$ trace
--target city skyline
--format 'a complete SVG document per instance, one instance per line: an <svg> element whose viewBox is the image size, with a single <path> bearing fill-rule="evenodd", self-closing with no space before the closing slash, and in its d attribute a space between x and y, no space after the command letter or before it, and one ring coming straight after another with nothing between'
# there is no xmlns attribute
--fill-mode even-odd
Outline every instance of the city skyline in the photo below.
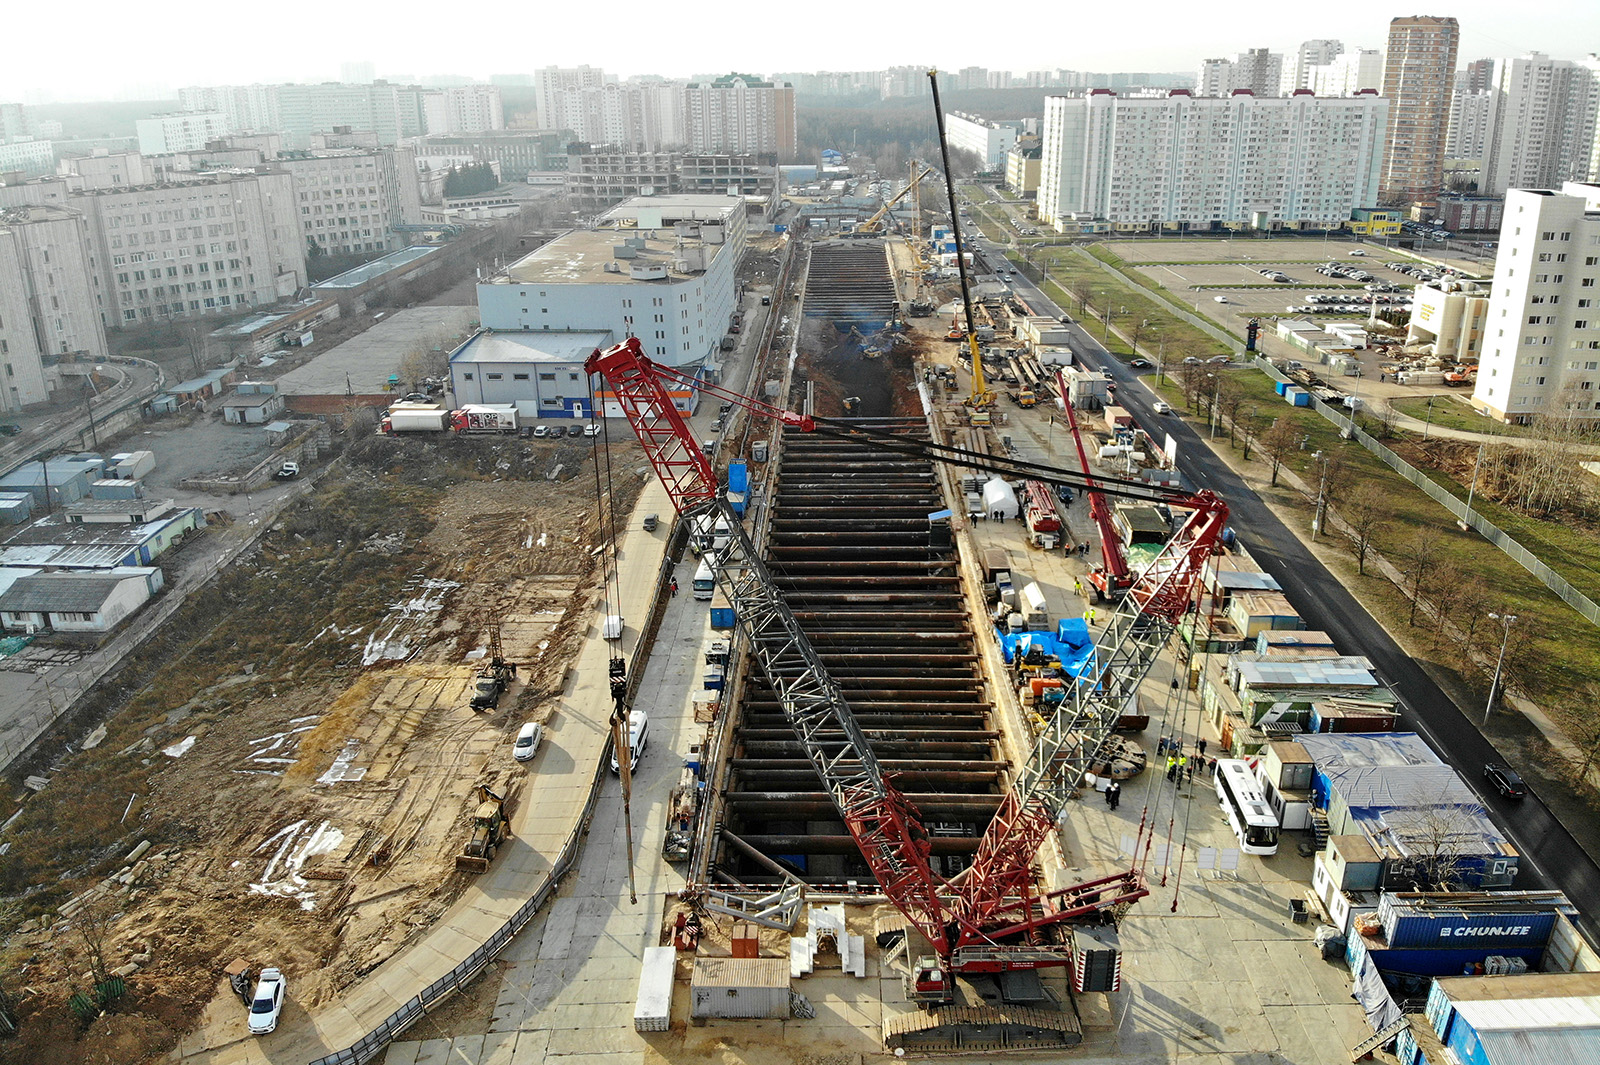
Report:
<svg viewBox="0 0 1600 1065"><path fill-rule="evenodd" d="M787 58L775 58L770 43L782 27L755 20L714 20L694 29L695 48L673 51L661 34L615 39L596 34L582 15L556 11L484 39L462 43L457 56L442 54L438 44L403 23L374 22L366 9L347 11L291 0L276 6L272 18L230 25L215 6L180 0L154 19L142 10L97 1L77 10L97 28L93 38L71 42L66 65L57 47L14 54L0 73L0 101L133 99L132 88L164 89L163 99L183 85L337 81L342 64L372 63L377 77L456 75L482 80L497 74L529 74L542 66L591 64L623 77L650 74L679 78L720 70L872 70L923 62L954 70L971 65L999 70L1188 71L1204 59L1254 48L1291 49L1305 39L1338 38L1353 47L1384 47L1390 19L1418 13L1455 16L1461 24L1461 61L1481 56L1508 57L1541 50L1559 58L1581 58L1589 48L1566 51L1558 46L1569 41L1600 43L1600 10L1530 11L1477 1L1411 9L1368 0L1343 5L1335 17L1326 11L1298 13L1256 1L1234 8L1220 21L1213 10L1171 3L1154 12L1168 31L1159 42L1130 32L1117 10L1074 12L1061 34L1011 35L1001 25L991 37L959 40L934 23L921 27L885 13L882 32L853 22L856 32L824 35ZM18 40L60 38L60 18L40 6L12 12L7 26ZM622 0L607 11L608 20L659 17L660 6ZM1035 2L1012 5L1005 13L1019 25L1034 25L1053 10Z"/></svg>

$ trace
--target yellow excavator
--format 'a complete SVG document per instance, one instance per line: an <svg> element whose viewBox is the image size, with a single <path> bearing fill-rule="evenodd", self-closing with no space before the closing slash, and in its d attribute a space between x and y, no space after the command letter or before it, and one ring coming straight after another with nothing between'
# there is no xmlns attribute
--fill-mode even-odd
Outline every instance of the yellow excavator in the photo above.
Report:
<svg viewBox="0 0 1600 1065"><path fill-rule="evenodd" d="M974 426L991 424L990 409L996 404L996 395L986 386L981 356L981 349L974 320L973 307L956 197L956 184L950 163L944 116L939 91L937 69L929 71L941 153L945 173L951 228L956 248L956 260L959 276L966 331L965 339L970 351L972 384L971 394L964 402L969 409L971 422Z"/></svg>

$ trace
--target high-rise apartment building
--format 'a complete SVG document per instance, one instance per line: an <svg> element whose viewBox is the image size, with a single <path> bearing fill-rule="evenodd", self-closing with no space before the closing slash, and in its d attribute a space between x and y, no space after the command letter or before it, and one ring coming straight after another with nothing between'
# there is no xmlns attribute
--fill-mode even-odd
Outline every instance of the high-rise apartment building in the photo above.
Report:
<svg viewBox="0 0 1600 1065"><path fill-rule="evenodd" d="M102 313L108 308L89 223L80 210L53 204L14 207L0 211L0 338L0 359L5 374L0 380L0 408L11 411L48 398L43 370L43 358L77 351L101 358L108 353Z"/></svg>
<svg viewBox="0 0 1600 1065"><path fill-rule="evenodd" d="M505 124L501 88L487 85L469 85L432 91L424 94L422 100L425 132L429 135L467 133L504 129Z"/></svg>
<svg viewBox="0 0 1600 1065"><path fill-rule="evenodd" d="M409 148L381 148L372 150L346 149L290 154L274 164L292 175L300 223L305 240L330 254L350 255L393 251L407 246L409 241L393 227L421 224L422 218L415 152Z"/></svg>
<svg viewBox="0 0 1600 1065"><path fill-rule="evenodd" d="M1283 59L1281 84L1279 90L1279 95L1288 95L1298 89L1312 88L1312 73L1315 68L1328 64L1345 52L1343 42L1330 39L1317 39L1302 42L1294 52Z"/></svg>
<svg viewBox="0 0 1600 1065"><path fill-rule="evenodd" d="M536 106L539 129L577 129L578 125L570 112L581 98L583 89L599 89L609 80L602 69L585 65L573 68L546 67L535 72Z"/></svg>
<svg viewBox="0 0 1600 1065"><path fill-rule="evenodd" d="M1195 91L1198 96L1226 96L1238 90L1249 90L1258 96L1277 96L1283 79L1283 56L1263 47L1240 53L1233 59L1206 59L1200 65Z"/></svg>
<svg viewBox="0 0 1600 1065"><path fill-rule="evenodd" d="M179 109L186 112L219 112L223 114L231 131L273 131L282 128L278 102L278 86L261 84L230 86L193 86L178 89Z"/></svg>
<svg viewBox="0 0 1600 1065"><path fill-rule="evenodd" d="M135 121L140 153L147 156L200 150L209 142L227 135L231 130L227 116L219 111L204 112L175 112Z"/></svg>
<svg viewBox="0 0 1600 1065"><path fill-rule="evenodd" d="M1489 86L1492 77L1479 78L1477 71L1480 61L1476 61L1456 74L1449 116L1445 150L1446 159L1456 162L1476 161L1480 166L1487 157L1495 106L1496 91Z"/></svg>
<svg viewBox="0 0 1600 1065"><path fill-rule="evenodd" d="M1385 60L1383 93L1390 101L1390 122L1383 162L1380 198L1384 203L1430 202L1442 188L1444 153L1459 40L1459 25L1454 17L1415 16L1392 19Z"/></svg>
<svg viewBox="0 0 1600 1065"><path fill-rule="evenodd" d="M1594 170L1598 113L1600 109L1600 58L1592 56L1584 60L1555 60L1539 52L1522 57L1495 61L1486 158L1480 191L1494 196L1512 188L1555 188L1568 181L1585 182L1597 176Z"/></svg>
<svg viewBox="0 0 1600 1065"><path fill-rule="evenodd" d="M1527 423L1540 413L1559 416L1568 413L1589 422L1600 417L1600 185L1568 181L1559 191L1514 189L1507 191L1482 355L1472 401L1481 412L1500 420Z"/></svg>
<svg viewBox="0 0 1600 1065"><path fill-rule="evenodd" d="M1382 87L1384 57L1381 51L1374 49L1359 49L1338 56L1326 63L1312 66L1309 70L1307 87L1319 96L1351 96L1364 89L1377 90Z"/></svg>
<svg viewBox="0 0 1600 1065"><path fill-rule="evenodd" d="M1198 97L1177 89L1166 97L1119 97L1108 90L1096 90L1083 97L1046 97L1038 205L1039 218L1059 228L1075 216L1109 220L1127 232L1157 228L1200 230L1249 227L1260 223L1269 228L1321 228L1345 223L1353 208L1374 203L1388 101L1371 92L1345 99L1318 98L1304 89L1290 97Z"/></svg>
<svg viewBox="0 0 1600 1065"><path fill-rule="evenodd" d="M793 162L797 154L797 123L794 88L788 85L758 80L748 75L730 74L711 81L692 84L685 88L685 127L689 150L701 153L776 154L780 162Z"/></svg>
<svg viewBox="0 0 1600 1065"><path fill-rule="evenodd" d="M305 242L298 216L293 178L286 171L262 167L251 171L222 171L185 181L125 188L104 188L71 195L68 203L90 219L105 298L107 324L118 327L149 321L223 313L272 304L290 296L306 283Z"/></svg>

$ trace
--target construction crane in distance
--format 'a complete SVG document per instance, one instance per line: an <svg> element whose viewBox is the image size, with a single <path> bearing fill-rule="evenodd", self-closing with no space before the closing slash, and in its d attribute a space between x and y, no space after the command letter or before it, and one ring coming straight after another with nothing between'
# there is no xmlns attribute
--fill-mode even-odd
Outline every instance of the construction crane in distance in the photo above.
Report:
<svg viewBox="0 0 1600 1065"><path fill-rule="evenodd" d="M1188 508L1192 515L1115 609L1097 638L1094 666L1069 689L1022 762L968 869L947 880L931 869L929 838L914 807L884 773L836 682L830 677L731 508L720 497L716 476L668 391L689 379L648 359L636 337L587 359L586 370L605 377L681 516L690 522L713 510L727 518L729 545L713 562L719 587L798 740L884 894L935 948L944 972L991 972L1069 964L1071 950L1053 931L1064 922L1113 921L1148 891L1137 857L1128 870L1056 890L1041 890L1032 865L1066 798L1093 768L1154 659L1191 605L1203 565L1219 543L1229 509L1212 492L1189 493L1108 477L1097 484L1101 491ZM860 439L885 450L1086 488L1082 475L897 435L847 421L806 416L701 381L704 392L799 430Z"/></svg>
<svg viewBox="0 0 1600 1065"><path fill-rule="evenodd" d="M902 199L912 192L922 179L933 173L932 167L924 167L920 174L915 175L905 188L888 200L871 216L856 227L853 236L877 235L883 227L885 219L891 209Z"/></svg>
<svg viewBox="0 0 1600 1065"><path fill-rule="evenodd" d="M966 342L970 352L972 383L971 392L965 402L972 412L971 419L974 425L990 425L989 409L996 403L996 395L986 387L982 365L981 348L976 332L963 238L961 233L954 175L951 168L944 116L939 91L937 69L930 69L928 75L930 80L950 215L966 328Z"/></svg>

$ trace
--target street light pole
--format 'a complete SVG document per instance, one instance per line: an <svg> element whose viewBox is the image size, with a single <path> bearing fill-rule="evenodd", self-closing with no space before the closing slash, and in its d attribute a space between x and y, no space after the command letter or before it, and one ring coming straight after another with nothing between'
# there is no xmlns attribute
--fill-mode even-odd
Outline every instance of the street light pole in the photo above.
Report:
<svg viewBox="0 0 1600 1065"><path fill-rule="evenodd" d="M1487 727L1492 712L1497 691L1501 679L1504 660L1509 639L1509 633L1511 624L1518 620L1518 616L1508 614L1504 615L1488 612L1488 618L1502 622L1503 629L1503 637L1482 724Z"/></svg>
<svg viewBox="0 0 1600 1065"><path fill-rule="evenodd" d="M1218 404L1220 397L1220 384L1221 378L1215 374L1206 374L1215 381L1214 391L1209 412L1209 428L1208 439L1214 439L1218 420Z"/></svg>

